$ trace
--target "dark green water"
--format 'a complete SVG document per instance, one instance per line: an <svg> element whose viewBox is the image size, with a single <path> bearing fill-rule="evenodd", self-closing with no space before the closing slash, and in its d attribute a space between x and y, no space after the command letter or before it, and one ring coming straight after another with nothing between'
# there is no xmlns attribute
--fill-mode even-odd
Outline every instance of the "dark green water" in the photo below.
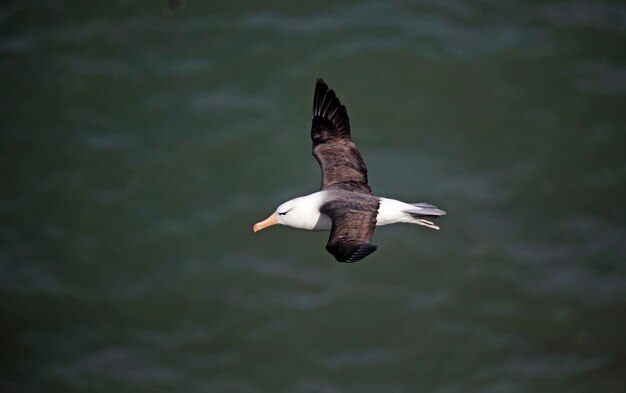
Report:
<svg viewBox="0 0 626 393"><path fill-rule="evenodd" d="M623 392L626 386L626 5L608 1L542 2L434 1L266 3L189 1L176 11L167 11L167 1L14 1L0 3L0 72L0 391L5 392L289 392L306 393ZM254 235L250 227L287 199L318 190L320 171L310 153L310 115L315 77L324 77L348 107L354 137L370 169L370 183L376 194L413 202L428 201L449 211L438 232L405 224L377 229L373 240L380 248L360 264L339 264L323 249L328 235L275 227Z"/></svg>

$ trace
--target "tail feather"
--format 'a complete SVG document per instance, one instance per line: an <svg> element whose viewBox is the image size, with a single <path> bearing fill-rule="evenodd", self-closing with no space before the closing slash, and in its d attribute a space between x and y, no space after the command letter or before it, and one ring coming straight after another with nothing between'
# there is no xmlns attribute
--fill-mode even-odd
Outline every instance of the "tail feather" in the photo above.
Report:
<svg viewBox="0 0 626 393"><path fill-rule="evenodd" d="M441 229L433 222L438 218L447 214L446 212L429 203L413 203L412 205L417 208L406 212L415 219L415 223L421 225L426 226L430 228L438 230Z"/></svg>
<svg viewBox="0 0 626 393"><path fill-rule="evenodd" d="M427 203L413 203L412 205L418 208L415 212L427 216L432 216L435 218L441 216L443 216L447 214L446 212L431 204Z"/></svg>

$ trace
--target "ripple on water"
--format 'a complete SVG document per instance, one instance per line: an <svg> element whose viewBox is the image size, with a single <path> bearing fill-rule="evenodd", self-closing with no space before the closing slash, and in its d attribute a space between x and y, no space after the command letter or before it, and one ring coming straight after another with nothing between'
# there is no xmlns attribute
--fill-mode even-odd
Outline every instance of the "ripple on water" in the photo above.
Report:
<svg viewBox="0 0 626 393"><path fill-rule="evenodd" d="M257 287L253 290L244 288L228 288L226 297L231 302L245 308L271 308L277 306L296 309L312 309L337 302L340 298L351 297L365 297L371 299L389 300L397 304L401 304L413 309L427 309L440 306L449 302L450 298L449 294L444 290L422 291L410 288L386 285L378 283L362 283L351 277L337 277L324 270L306 268L286 262L281 262L274 258L270 260L257 255L238 254L228 256L216 269L223 273L230 273L234 272L245 275L257 275L269 278L274 282L281 280L290 285L283 287L273 285L261 291Z"/></svg>
<svg viewBox="0 0 626 393"><path fill-rule="evenodd" d="M555 379L586 372L596 369L602 365L602 359L593 357L587 358L571 355L556 356L551 355L532 357L521 357L516 355L496 365L483 367L474 374L474 379L484 379L498 376L516 379L554 378Z"/></svg>
<svg viewBox="0 0 626 393"><path fill-rule="evenodd" d="M317 359L323 366L333 370L339 370L348 367L363 367L383 365L394 363L401 360L401 355L395 351L385 348L369 348L369 349L361 351L340 352L332 354L318 354Z"/></svg>
<svg viewBox="0 0 626 393"><path fill-rule="evenodd" d="M51 374L72 381L78 381L88 379L110 378L120 382L132 384L162 384L179 383L189 377L183 368L167 366L160 363L149 354L121 347L109 347L92 352L80 355L76 358L64 364L56 364L51 367Z"/></svg>

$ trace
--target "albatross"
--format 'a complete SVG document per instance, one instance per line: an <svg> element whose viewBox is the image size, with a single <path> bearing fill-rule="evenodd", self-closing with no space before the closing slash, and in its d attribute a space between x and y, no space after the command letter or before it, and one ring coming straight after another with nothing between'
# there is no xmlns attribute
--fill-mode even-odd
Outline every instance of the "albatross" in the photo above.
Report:
<svg viewBox="0 0 626 393"><path fill-rule="evenodd" d="M415 224L438 230L439 228L433 221L439 217L446 215L446 212L429 203L407 203L393 199L374 196L368 184L367 167L351 137L349 120L346 108L335 94L322 79L317 79L314 95L311 136L312 140L312 151L321 168L322 176L321 190L312 194L292 199L282 204L266 219L253 225L253 232L278 224L314 231L330 230L330 236L325 249L340 262L357 262L375 251L378 247L370 243L375 227L397 223L406 223Z"/></svg>

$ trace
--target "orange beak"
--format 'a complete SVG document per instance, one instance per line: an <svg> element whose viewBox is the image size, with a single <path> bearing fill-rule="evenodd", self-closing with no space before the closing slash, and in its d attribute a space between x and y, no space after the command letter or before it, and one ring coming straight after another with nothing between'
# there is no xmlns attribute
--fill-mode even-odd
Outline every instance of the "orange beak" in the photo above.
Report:
<svg viewBox="0 0 626 393"><path fill-rule="evenodd" d="M253 230L255 233L267 227L272 226L278 224L278 220L275 212L272 215L265 220L257 223L253 226Z"/></svg>

